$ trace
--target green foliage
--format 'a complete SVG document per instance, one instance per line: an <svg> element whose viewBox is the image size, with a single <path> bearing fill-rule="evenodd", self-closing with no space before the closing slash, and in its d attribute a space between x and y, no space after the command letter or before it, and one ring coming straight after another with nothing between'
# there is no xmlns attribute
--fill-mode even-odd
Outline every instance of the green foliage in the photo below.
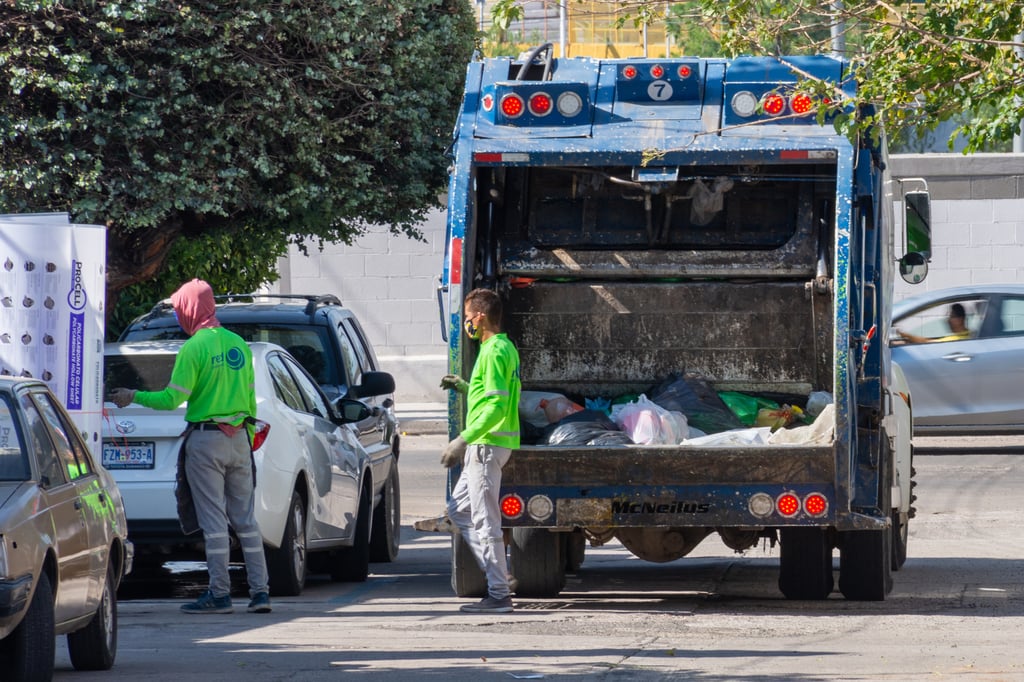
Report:
<svg viewBox="0 0 1024 682"><path fill-rule="evenodd" d="M474 25L471 8L465 0L345 0L277 2L241 0L168 3L161 0L110 0L74 2L11 0L0 5L0 200L5 212L68 211L75 221L108 225L108 292L156 276L179 236L191 239L210 233L251 238L278 254L289 240L350 242L369 224L388 224L394 232L418 236L416 226L447 184L445 150L461 96L464 67L473 49ZM196 253L192 269L205 257Z"/></svg>

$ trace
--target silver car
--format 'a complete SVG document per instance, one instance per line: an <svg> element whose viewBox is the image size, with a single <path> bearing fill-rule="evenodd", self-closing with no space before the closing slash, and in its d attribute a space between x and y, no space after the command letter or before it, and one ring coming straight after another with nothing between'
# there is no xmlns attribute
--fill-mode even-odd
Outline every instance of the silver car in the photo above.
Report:
<svg viewBox="0 0 1024 682"><path fill-rule="evenodd" d="M900 365L910 386L915 435L1001 434L1024 433L1024 284L988 284L959 287L924 293L901 301L894 305L892 334L890 340L893 360ZM966 319L966 332L957 335L951 328L949 319L951 311L958 313L961 307Z"/></svg>

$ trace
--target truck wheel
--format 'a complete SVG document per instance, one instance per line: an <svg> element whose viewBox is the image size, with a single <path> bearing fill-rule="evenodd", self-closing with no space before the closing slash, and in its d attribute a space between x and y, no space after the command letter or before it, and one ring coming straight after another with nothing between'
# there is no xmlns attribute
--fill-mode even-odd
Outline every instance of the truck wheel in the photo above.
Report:
<svg viewBox="0 0 1024 682"><path fill-rule="evenodd" d="M280 548L265 548L265 553L269 579L272 592L275 596L295 596L300 594L304 586L307 570L306 519L304 502L298 491L293 491L289 511Z"/></svg>
<svg viewBox="0 0 1024 682"><path fill-rule="evenodd" d="M826 599L833 590L834 584L832 565L832 549L826 529L811 527L790 527L780 529L780 572L778 584L780 590L787 599L812 600Z"/></svg>
<svg viewBox="0 0 1024 682"><path fill-rule="evenodd" d="M369 576L370 542L370 526L372 511L372 490L365 486L360 495L356 525L355 536L352 546L338 551L331 561L330 568L330 576L333 581L360 582L365 582Z"/></svg>
<svg viewBox="0 0 1024 682"><path fill-rule="evenodd" d="M114 664L117 647L117 609L115 569L113 563L116 555L111 551L102 597L92 620L83 628L67 635L68 650L73 667L77 670L109 670Z"/></svg>
<svg viewBox="0 0 1024 682"><path fill-rule="evenodd" d="M459 597L484 597L487 593L487 584L485 575L477 563L469 546L458 532L452 535L451 568L451 582L454 593Z"/></svg>
<svg viewBox="0 0 1024 682"><path fill-rule="evenodd" d="M374 511L370 544L370 561L388 563L393 562L399 554L401 518L399 473L397 459L392 464L391 470L383 488L381 500Z"/></svg>
<svg viewBox="0 0 1024 682"><path fill-rule="evenodd" d="M578 530L565 534L564 545L564 554L566 558L566 571L569 573L575 573L578 571L585 559L586 539L583 531Z"/></svg>
<svg viewBox="0 0 1024 682"><path fill-rule="evenodd" d="M545 529L516 527L512 529L512 540L510 546L511 572L518 580L517 595L531 597L549 597L558 596L565 584L566 561L562 552L564 541L560 533L554 533Z"/></svg>
<svg viewBox="0 0 1024 682"><path fill-rule="evenodd" d="M908 515L899 511L898 509L893 509L891 520L892 526L891 549L892 571L899 571L906 562L909 531L908 528L909 522Z"/></svg>
<svg viewBox="0 0 1024 682"><path fill-rule="evenodd" d="M46 571L41 571L33 597L21 622L10 635L0 641L0 668L4 674L3 679L18 680L50 680L53 674L55 653L55 638L54 605L52 588Z"/></svg>

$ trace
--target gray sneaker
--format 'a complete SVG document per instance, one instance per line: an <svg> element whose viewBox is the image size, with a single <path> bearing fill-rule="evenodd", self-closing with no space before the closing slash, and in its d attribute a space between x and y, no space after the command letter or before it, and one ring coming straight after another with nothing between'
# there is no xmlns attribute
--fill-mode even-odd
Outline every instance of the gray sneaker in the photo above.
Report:
<svg viewBox="0 0 1024 682"><path fill-rule="evenodd" d="M233 608L230 596L215 597L211 591L207 590L194 602L182 605L180 611L190 614L210 613L219 614L228 614L233 612Z"/></svg>
<svg viewBox="0 0 1024 682"><path fill-rule="evenodd" d="M466 613L511 613L514 609L512 600L510 596L500 599L487 596L477 603L471 604L466 604L460 607L460 611Z"/></svg>

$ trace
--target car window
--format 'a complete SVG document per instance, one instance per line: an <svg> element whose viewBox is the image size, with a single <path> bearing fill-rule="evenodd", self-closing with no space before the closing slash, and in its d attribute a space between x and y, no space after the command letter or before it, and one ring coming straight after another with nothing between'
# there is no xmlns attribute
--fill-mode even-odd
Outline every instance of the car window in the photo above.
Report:
<svg viewBox="0 0 1024 682"><path fill-rule="evenodd" d="M337 333L343 359L348 380L345 382L348 387L360 385L362 372L359 358L354 348L354 344L349 337L341 323L337 325Z"/></svg>
<svg viewBox="0 0 1024 682"><path fill-rule="evenodd" d="M330 414L330 411L325 400L315 384L296 364L291 362L286 358L282 358L290 369L294 379L305 400L308 407L302 411L314 414L322 418L327 419Z"/></svg>
<svg viewBox="0 0 1024 682"><path fill-rule="evenodd" d="M997 328L992 330L994 334L1003 334L1007 335L1016 334L1024 334L1024 298L1017 298L1007 297L1002 300L1000 315L998 319Z"/></svg>
<svg viewBox="0 0 1024 682"><path fill-rule="evenodd" d="M145 391L163 391L169 384L176 356L171 354L146 354L144 355L109 355L104 357L104 381L106 387L129 387Z"/></svg>
<svg viewBox="0 0 1024 682"><path fill-rule="evenodd" d="M73 427L61 417L60 412L49 395L44 393L34 393L34 397L51 431L52 440L65 467L70 480L74 480L92 473L92 467L79 442L74 435Z"/></svg>
<svg viewBox="0 0 1024 682"><path fill-rule="evenodd" d="M300 391L293 378L284 365L282 357L276 354L269 354L267 358L267 364L277 397L294 410L302 412L308 411Z"/></svg>
<svg viewBox="0 0 1024 682"><path fill-rule="evenodd" d="M331 347L327 338L328 330L323 327L262 324L256 323L242 324L230 323L223 323L225 327L240 335L247 342L266 342L275 344L287 349L320 384L345 383L343 379L337 379L340 372L327 349Z"/></svg>
<svg viewBox="0 0 1024 682"><path fill-rule="evenodd" d="M950 327L949 318L952 305L963 306L969 338L977 337L981 329L988 303L985 297L968 298L954 301L944 301L906 316L897 321L894 326L903 332L932 341L945 341L960 340Z"/></svg>
<svg viewBox="0 0 1024 682"><path fill-rule="evenodd" d="M0 480L9 481L17 481L28 480L30 473L26 457L27 451L16 423L14 406L10 402L8 396L4 395L0 397Z"/></svg>
<svg viewBox="0 0 1024 682"><path fill-rule="evenodd" d="M369 345L357 324L351 319L347 319L342 323L345 329L359 358L359 362L363 372L370 371L374 371L377 369L370 355L369 349Z"/></svg>
<svg viewBox="0 0 1024 682"><path fill-rule="evenodd" d="M49 431L46 427L45 421L34 401L27 395L23 395L19 401L28 427L28 440L31 452L38 465L40 477L40 485L45 488L55 487L67 483L68 478L59 454L51 439Z"/></svg>

